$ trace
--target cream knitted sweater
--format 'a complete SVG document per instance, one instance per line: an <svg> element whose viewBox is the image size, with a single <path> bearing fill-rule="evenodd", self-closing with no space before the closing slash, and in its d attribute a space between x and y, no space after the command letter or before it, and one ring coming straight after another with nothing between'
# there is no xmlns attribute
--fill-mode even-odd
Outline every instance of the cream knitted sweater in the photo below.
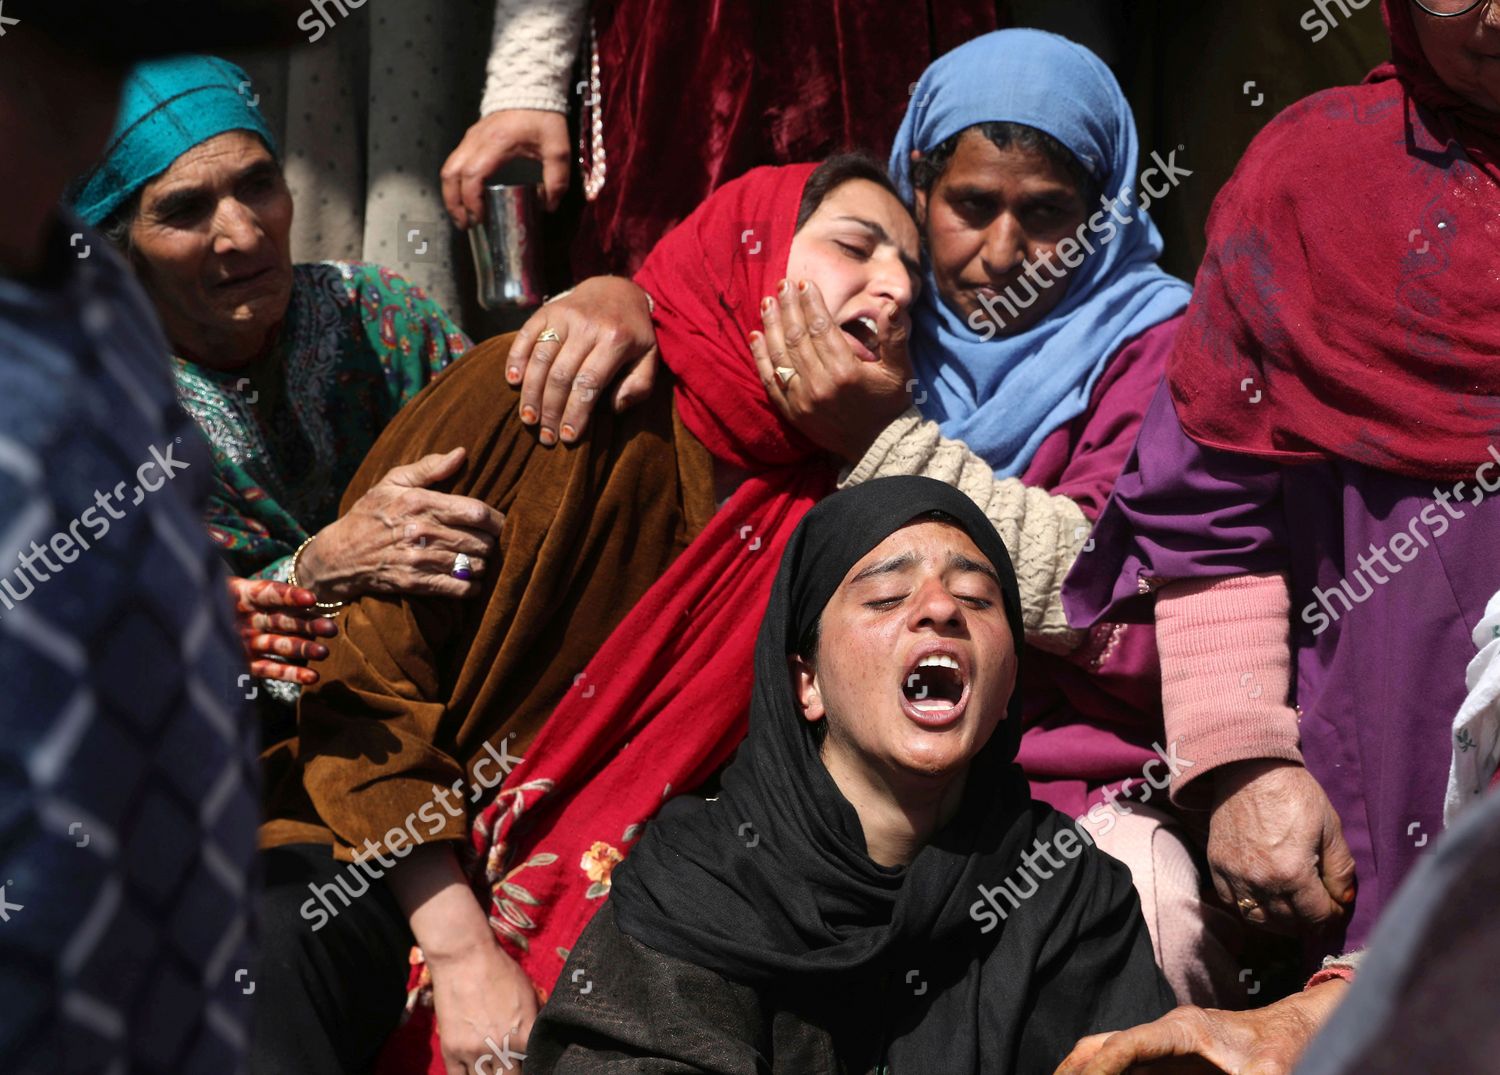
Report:
<svg viewBox="0 0 1500 1075"><path fill-rule="evenodd" d="M568 82L576 62L588 0L495 0L495 29L481 109L482 116L504 109L531 109L568 112L570 88Z"/></svg>
<svg viewBox="0 0 1500 1075"><path fill-rule="evenodd" d="M874 478L901 475L922 475L945 482L969 496L994 524L1012 558L1019 585L1026 641L1045 651L1066 654L1077 648L1086 633L1068 628L1061 601L1062 581L1086 542L1091 526L1081 509L1070 499L1024 485L1018 478L996 478L988 464L960 442L942 437L936 422L926 421L914 407L888 426L856 465L844 474L838 488L846 488Z"/></svg>

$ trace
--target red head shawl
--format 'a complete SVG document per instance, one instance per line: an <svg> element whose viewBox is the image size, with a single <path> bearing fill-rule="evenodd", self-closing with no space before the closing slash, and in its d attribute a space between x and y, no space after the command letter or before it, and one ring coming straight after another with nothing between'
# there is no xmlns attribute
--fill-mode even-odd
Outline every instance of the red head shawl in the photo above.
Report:
<svg viewBox="0 0 1500 1075"><path fill-rule="evenodd" d="M1500 281L1494 267L1494 221L1500 217L1500 118L1463 101L1439 80L1420 49L1409 0L1386 0L1394 61L1377 68L1361 86L1332 89L1309 97L1281 113L1256 139L1215 203L1208 225L1209 248L1168 367L1171 390L1184 431L1204 446L1290 462L1344 458L1411 477L1456 478L1471 474L1500 436Z"/></svg>
<svg viewBox="0 0 1500 1075"><path fill-rule="evenodd" d="M677 404L685 423L715 456L750 475L605 641L474 826L475 843L486 866L485 901L501 945L524 969L545 999L559 975L568 951L609 890L609 873L669 796L696 787L726 762L744 737L748 715L755 639L784 547L805 512L833 487L833 469L811 444L782 425L764 394L746 338L759 323L758 303L784 277L802 194L813 165L758 169L720 189L657 246L637 277L655 298L658 344L676 379ZM421 1002L382 1055L382 1072L444 1071L430 1008Z"/></svg>

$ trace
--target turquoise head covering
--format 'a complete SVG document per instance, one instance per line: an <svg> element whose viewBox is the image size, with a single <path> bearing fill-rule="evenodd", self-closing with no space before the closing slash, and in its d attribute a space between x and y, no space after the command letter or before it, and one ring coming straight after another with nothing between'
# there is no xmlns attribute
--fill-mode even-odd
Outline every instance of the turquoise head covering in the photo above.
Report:
<svg viewBox="0 0 1500 1075"><path fill-rule="evenodd" d="M1132 201L1118 210L1119 224L1106 213L1093 215L1100 230L1086 232L1095 249L1069 274L1067 296L1040 322L1017 335L1001 336L987 323L978 331L942 301L928 263L924 289L913 309L912 363L927 397L921 408L948 437L960 439L991 465L998 477L1021 474L1045 437L1086 410L1093 388L1118 349L1135 336L1184 310L1191 293L1188 285L1157 268L1163 242L1148 214ZM1035 30L1013 29L984 34L939 58L922 74L896 137L889 172L906 204L913 205L910 153L915 149L926 153L967 128L985 122L1013 122L1044 131L1070 150L1111 199L1134 187L1140 163L1138 137L1129 105L1108 67L1090 51L1059 36Z"/></svg>
<svg viewBox="0 0 1500 1075"><path fill-rule="evenodd" d="M182 154L210 138L234 130L247 130L260 136L274 155L279 155L273 136L258 108L249 77L238 66L212 56L185 56L139 65L125 84L117 126L102 161L82 182L73 199L75 211L90 225L98 226L146 184L167 170Z"/></svg>

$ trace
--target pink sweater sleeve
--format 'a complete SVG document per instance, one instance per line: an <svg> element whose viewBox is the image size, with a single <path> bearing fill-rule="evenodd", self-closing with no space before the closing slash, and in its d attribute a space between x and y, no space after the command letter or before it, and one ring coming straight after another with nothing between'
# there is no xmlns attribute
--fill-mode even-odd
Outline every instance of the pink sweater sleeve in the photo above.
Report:
<svg viewBox="0 0 1500 1075"><path fill-rule="evenodd" d="M1161 663L1166 740L1189 765L1172 783L1171 798L1188 806L1210 787L1192 783L1226 763L1251 759L1282 759L1300 763L1298 714L1288 703L1291 683L1290 598L1285 573L1263 573L1169 583L1158 592L1156 602L1156 635ZM1184 803L1184 790L1192 787L1193 795Z"/></svg>

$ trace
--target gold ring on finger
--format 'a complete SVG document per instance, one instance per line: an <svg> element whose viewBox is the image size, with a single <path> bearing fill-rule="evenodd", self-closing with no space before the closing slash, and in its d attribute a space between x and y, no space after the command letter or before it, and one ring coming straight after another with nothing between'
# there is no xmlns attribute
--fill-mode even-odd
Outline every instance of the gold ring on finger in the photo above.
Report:
<svg viewBox="0 0 1500 1075"><path fill-rule="evenodd" d="M537 343L552 342L560 342L561 338L559 334L551 328L546 328L537 337Z"/></svg>
<svg viewBox="0 0 1500 1075"><path fill-rule="evenodd" d="M784 366L776 366L775 372L783 387L789 386L792 379L796 376L798 372L795 368Z"/></svg>
<svg viewBox="0 0 1500 1075"><path fill-rule="evenodd" d="M1259 909L1260 905L1257 900L1247 896L1237 899L1236 905L1242 914L1247 914L1255 910Z"/></svg>

